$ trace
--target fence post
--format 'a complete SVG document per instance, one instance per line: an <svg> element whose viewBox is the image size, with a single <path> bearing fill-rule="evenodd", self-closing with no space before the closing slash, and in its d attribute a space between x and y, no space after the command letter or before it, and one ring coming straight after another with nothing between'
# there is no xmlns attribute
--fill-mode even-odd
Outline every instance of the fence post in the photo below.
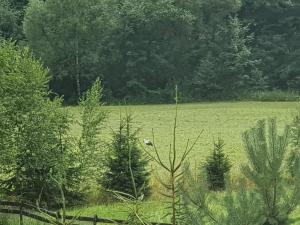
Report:
<svg viewBox="0 0 300 225"><path fill-rule="evenodd" d="M96 214L94 217L93 225L97 225L98 218Z"/></svg>
<svg viewBox="0 0 300 225"><path fill-rule="evenodd" d="M21 202L20 207L20 218L19 216L20 221L20 225L23 225L23 202Z"/></svg>

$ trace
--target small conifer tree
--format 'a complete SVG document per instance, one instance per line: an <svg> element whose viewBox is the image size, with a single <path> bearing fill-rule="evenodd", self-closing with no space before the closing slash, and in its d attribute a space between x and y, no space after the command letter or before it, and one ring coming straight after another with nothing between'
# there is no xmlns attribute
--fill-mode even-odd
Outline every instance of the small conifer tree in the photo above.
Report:
<svg viewBox="0 0 300 225"><path fill-rule="evenodd" d="M224 153L224 146L225 144L223 140L219 138L217 142L214 143L214 146L212 154L207 158L207 163L206 161L205 169L207 173L207 180L209 185L209 189L215 191L220 190L224 190L225 188L225 174L229 172L231 167L230 163L228 159Z"/></svg>
<svg viewBox="0 0 300 225"><path fill-rule="evenodd" d="M244 143L249 162L249 164L243 168L243 172L248 179L255 184L255 192L259 195L263 205L263 209L262 213L265 218L265 222L264 225L269 225L282 224L280 225L290 224L289 216L300 202L300 164L296 163L293 167L293 178L287 182L285 178L286 176L285 171L288 171L289 166L286 162L289 153L288 149L290 129L286 127L282 135L277 134L277 127L275 119L270 119L267 124L265 120L257 122L257 126L247 131L243 135Z"/></svg>
<svg viewBox="0 0 300 225"><path fill-rule="evenodd" d="M232 190L229 182L224 195L216 197L214 192L209 191L209 186L206 179L203 179L205 171L201 171L201 173L196 176L194 176L188 166L184 171L184 185L181 186L182 204L182 215L180 220L180 224L199 225L211 224L218 225L261 225L264 223L264 219L262 215L262 206L261 201L257 193L250 190L246 190L244 182L244 179L240 184L238 189Z"/></svg>
<svg viewBox="0 0 300 225"><path fill-rule="evenodd" d="M80 178L81 176L81 183L80 185L83 190L91 190L93 186L97 186L98 184L94 177L99 177L103 166L105 151L106 149L103 144L102 133L102 129L108 114L104 111L102 106L104 105L102 101L103 86L99 78L93 83L91 88L85 92L81 98L79 103L80 113L80 120L79 124L82 129L81 135L78 142L79 153L78 156L80 162L79 166L81 171Z"/></svg>
<svg viewBox="0 0 300 225"><path fill-rule="evenodd" d="M139 130L133 130L132 125L132 115L126 115L125 118L120 118L120 125L118 131L113 134L113 140L109 147L109 152L105 162L106 170L103 175L100 182L104 189L111 190L126 193L132 196L136 196L138 191L142 195L146 197L150 195L149 178L150 174L146 167L147 167L148 161L143 155L141 150L139 149L137 135Z"/></svg>

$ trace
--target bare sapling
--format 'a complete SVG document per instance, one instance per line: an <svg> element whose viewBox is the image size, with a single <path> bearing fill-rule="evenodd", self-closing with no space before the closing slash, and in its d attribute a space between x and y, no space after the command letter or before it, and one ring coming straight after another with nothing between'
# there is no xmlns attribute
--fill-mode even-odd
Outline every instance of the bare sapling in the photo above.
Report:
<svg viewBox="0 0 300 225"><path fill-rule="evenodd" d="M169 178L167 182L163 180L158 177L159 182L166 190L160 193L168 199L169 199L168 203L170 203L171 213L171 219L172 225L179 225L180 207L180 189L181 183L183 179L183 166L188 156L194 148L200 137L203 132L203 129L192 143L190 143L190 139L187 140L186 146L183 153L179 154L180 150L178 149L176 140L177 136L177 129L178 107L178 90L176 85L175 92L175 102L176 104L175 109L175 113L173 129L172 142L169 146L168 154L168 158L167 162L163 161L161 156L157 146L155 142L155 136L152 128L152 141L151 145L147 145L147 147L143 147L144 151L151 160L155 162L167 173Z"/></svg>

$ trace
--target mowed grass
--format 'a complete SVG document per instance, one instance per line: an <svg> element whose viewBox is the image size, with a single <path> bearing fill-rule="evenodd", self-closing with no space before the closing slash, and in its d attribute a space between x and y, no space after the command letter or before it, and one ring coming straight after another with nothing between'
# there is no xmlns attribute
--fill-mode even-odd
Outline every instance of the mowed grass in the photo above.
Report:
<svg viewBox="0 0 300 225"><path fill-rule="evenodd" d="M240 165L246 162L246 156L243 147L242 136L242 132L254 126L258 120L276 117L280 128L283 128L285 124L290 122L298 107L298 102L236 102L232 103L215 103L181 104L178 109L177 144L177 148L179 153L184 151L188 138L191 144L202 131L204 131L189 157L190 164L193 168L202 166L205 159L212 149L213 143L218 137L222 138L225 142L225 150L233 165L232 171L233 175L238 175L239 171ZM112 130L117 130L119 123L120 113L125 114L125 110L130 111L134 118L134 127L140 129L139 137L142 144L144 138L152 140L152 130L154 131L155 139L155 143L163 159L167 160L172 137L175 111L175 105L143 105L139 106L106 106L102 108L109 113L103 128L102 141L108 143L111 139ZM75 118L79 118L79 107L69 107L68 109ZM79 126L73 126L72 133L79 136L81 131ZM160 172L161 170L154 163L151 167Z"/></svg>

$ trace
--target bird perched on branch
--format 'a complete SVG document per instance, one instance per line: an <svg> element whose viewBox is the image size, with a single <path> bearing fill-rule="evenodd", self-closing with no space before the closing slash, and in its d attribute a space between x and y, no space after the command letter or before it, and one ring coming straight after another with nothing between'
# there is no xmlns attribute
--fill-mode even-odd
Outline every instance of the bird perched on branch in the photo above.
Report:
<svg viewBox="0 0 300 225"><path fill-rule="evenodd" d="M150 140L144 139L144 141L145 145L149 146L153 146L153 144Z"/></svg>

